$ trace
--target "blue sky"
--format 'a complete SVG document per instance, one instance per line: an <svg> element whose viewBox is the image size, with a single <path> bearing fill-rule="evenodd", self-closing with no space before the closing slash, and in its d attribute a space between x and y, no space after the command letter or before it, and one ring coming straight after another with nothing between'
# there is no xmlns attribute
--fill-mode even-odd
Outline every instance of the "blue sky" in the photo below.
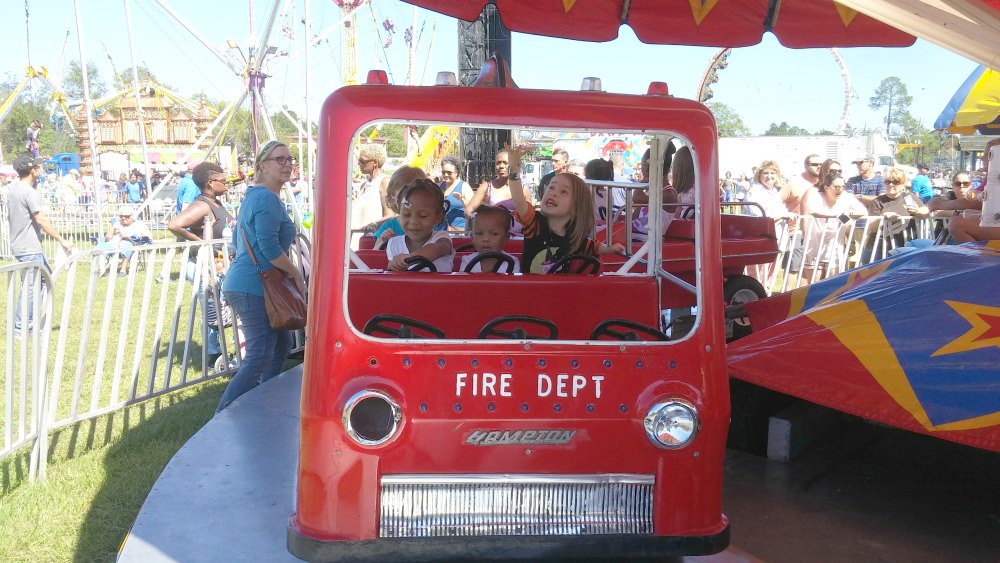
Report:
<svg viewBox="0 0 1000 563"><path fill-rule="evenodd" d="M716 100L733 108L756 135L763 132L770 123L784 121L811 131L836 128L845 102L844 80L834 57L825 49L797 50L784 48L768 34L760 45L735 50L714 89ZM609 43L587 43L517 34L513 34L512 75L522 88L577 89L584 76L600 76L606 91L643 94L650 80L666 81L675 96L693 98L715 48L644 45L624 26L618 39ZM868 101L883 77L899 76L913 97L911 113L929 127L976 64L930 43L920 40L911 48L857 48L840 50L852 81L850 123L855 126L878 126L885 114L868 109ZM457 70L456 28L454 20L395 0L375 0L372 9L365 6L357 15L358 68L362 79L369 68L389 69L397 83L404 82L408 63L403 31L415 21L423 30L413 64L418 82L431 82L438 70ZM152 0L130 0L137 61L150 67L159 79L187 96L203 90L215 99L230 100L238 95L242 81ZM31 63L48 67L55 77L70 59L80 60L73 0L28 0L29 14L26 31L23 2L7 1L0 8L6 31L0 35L0 51L9 54L0 65L4 79L21 77L28 62L29 37ZM201 0L167 0L168 5L222 51L228 39L235 39L245 47L250 24L249 3L253 1L255 28L260 33L273 3L267 0L208 2ZM131 65L123 2L111 1L81 1L84 45L88 59L98 65L100 75L108 82L112 75L108 54L120 71ZM341 32L339 28L312 51L312 109L316 112L327 94L342 84ZM265 90L272 101L305 112L304 57L298 57L269 77ZM304 43L304 0L295 1L296 15L280 16L270 43L295 54ZM328 29L340 19L340 10L331 0L311 0L314 34ZM398 27L391 46L383 50L375 31L387 17ZM294 42L277 30L285 23L295 32Z"/></svg>

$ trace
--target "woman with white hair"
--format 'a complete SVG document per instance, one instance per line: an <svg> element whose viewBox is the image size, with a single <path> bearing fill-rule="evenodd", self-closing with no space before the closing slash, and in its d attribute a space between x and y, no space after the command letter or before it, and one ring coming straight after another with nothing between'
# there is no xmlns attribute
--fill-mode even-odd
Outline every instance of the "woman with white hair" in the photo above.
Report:
<svg viewBox="0 0 1000 563"><path fill-rule="evenodd" d="M396 214L385 204L385 199L389 181L389 177L383 174L383 169L387 156L384 146L377 144L366 144L359 150L357 165L360 172L367 178L352 194L352 215L351 228L373 231L382 219L390 218Z"/></svg>

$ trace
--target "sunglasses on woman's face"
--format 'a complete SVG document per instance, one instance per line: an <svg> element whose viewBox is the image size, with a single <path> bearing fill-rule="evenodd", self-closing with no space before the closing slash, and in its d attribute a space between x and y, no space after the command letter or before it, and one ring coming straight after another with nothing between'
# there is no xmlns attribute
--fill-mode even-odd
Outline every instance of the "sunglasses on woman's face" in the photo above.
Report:
<svg viewBox="0 0 1000 563"><path fill-rule="evenodd" d="M898 186L902 184L902 182L897 180L886 179L884 183L887 186Z"/></svg>

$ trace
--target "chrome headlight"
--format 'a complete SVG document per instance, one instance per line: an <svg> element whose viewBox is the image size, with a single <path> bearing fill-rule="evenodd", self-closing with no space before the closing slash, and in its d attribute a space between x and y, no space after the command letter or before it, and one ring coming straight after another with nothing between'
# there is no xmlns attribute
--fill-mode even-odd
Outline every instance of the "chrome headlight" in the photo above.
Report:
<svg viewBox="0 0 1000 563"><path fill-rule="evenodd" d="M394 438L398 432L402 418L402 413L398 403L381 391L366 390L355 394L346 402L342 421L349 436L359 444L366 446L376 446L384 444Z"/></svg>
<svg viewBox="0 0 1000 563"><path fill-rule="evenodd" d="M671 400L654 404L648 412L644 420L644 426L647 436L653 444L661 448L674 449L683 447L690 443L697 434L699 425L696 409L689 404L675 400Z"/></svg>

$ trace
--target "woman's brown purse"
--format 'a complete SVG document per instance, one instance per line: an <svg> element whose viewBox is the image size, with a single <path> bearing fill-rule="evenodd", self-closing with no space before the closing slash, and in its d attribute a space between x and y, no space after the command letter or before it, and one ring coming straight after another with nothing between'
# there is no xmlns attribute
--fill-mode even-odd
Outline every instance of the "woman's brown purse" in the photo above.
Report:
<svg viewBox="0 0 1000 563"><path fill-rule="evenodd" d="M264 293L265 309L272 329L279 330L298 330L306 327L306 316L307 308L305 298L299 291L293 279L276 267L269 270L261 270L245 234L241 228L241 233L252 261L262 282Z"/></svg>

